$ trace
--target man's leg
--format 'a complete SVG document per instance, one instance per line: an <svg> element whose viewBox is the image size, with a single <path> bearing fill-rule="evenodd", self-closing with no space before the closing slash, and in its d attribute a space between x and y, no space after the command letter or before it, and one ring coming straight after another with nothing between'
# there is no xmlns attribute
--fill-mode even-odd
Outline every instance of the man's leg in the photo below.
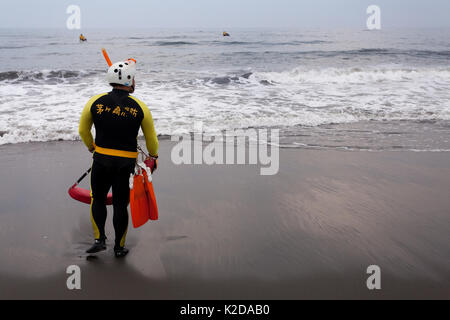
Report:
<svg viewBox="0 0 450 320"><path fill-rule="evenodd" d="M113 197L113 208L114 212L113 219L113 223L115 230L115 250L116 256L125 256L128 250L123 251L124 249L128 225L129 217L127 208L129 203L129 197L130 193L129 184L129 179L130 175L134 170L134 164L120 168L114 177L112 185Z"/></svg>
<svg viewBox="0 0 450 320"><path fill-rule="evenodd" d="M107 215L107 210L105 202L107 197L108 192L111 186L111 173L108 167L102 165L95 161L94 161L92 166L91 179L91 194L92 198L91 207L91 219L94 231L94 235L95 239L100 240L106 240L105 231L105 226Z"/></svg>

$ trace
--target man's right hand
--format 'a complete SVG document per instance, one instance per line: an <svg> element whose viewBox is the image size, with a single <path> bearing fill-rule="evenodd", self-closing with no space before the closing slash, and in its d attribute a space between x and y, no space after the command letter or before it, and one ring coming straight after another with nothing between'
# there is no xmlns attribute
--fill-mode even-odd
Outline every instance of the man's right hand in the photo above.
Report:
<svg viewBox="0 0 450 320"><path fill-rule="evenodd" d="M144 162L147 167L150 168L152 174L157 168L157 158L149 157L144 161Z"/></svg>

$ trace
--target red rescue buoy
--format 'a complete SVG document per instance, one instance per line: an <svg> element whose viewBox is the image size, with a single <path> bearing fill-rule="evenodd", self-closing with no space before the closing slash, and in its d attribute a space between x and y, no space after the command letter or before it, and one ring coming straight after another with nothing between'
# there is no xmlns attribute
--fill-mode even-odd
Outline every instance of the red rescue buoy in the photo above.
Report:
<svg viewBox="0 0 450 320"><path fill-rule="evenodd" d="M90 168L83 174L73 186L69 188L68 192L71 198L80 202L91 205L91 191L89 190L78 187L78 184L91 172L92 168ZM152 173L157 167L157 161L154 157L145 161L145 164L150 170ZM113 197L112 193L108 193L106 201L106 205L112 205L113 201ZM156 215L157 218L157 212ZM153 197L154 199L154 194Z"/></svg>
<svg viewBox="0 0 450 320"><path fill-rule="evenodd" d="M73 199L89 205L91 204L91 194L90 190L88 190L78 187L78 184L91 172L92 168L89 168L78 180L73 186L69 188L68 192L71 197ZM106 205L112 205L113 200L112 199L112 193L108 193L106 201Z"/></svg>
<svg viewBox="0 0 450 320"><path fill-rule="evenodd" d="M90 190L88 190L84 189L80 187L79 188L77 183L75 183L68 191L69 194L73 199L86 204L91 204L91 194ZM106 205L112 205L113 201L112 197L112 193L108 193L108 195L106 201Z"/></svg>

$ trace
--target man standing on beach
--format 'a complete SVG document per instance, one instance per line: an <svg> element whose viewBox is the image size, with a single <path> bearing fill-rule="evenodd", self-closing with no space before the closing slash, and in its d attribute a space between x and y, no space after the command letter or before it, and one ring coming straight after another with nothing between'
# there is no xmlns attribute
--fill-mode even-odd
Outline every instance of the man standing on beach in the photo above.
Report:
<svg viewBox="0 0 450 320"><path fill-rule="evenodd" d="M152 116L147 106L141 101L131 96L135 89L136 60L130 59L125 61L116 63L110 66L107 75L108 83L114 88L111 92L98 95L89 100L82 113L79 126L79 134L89 151L94 152L91 177L91 219L94 230L95 242L93 246L85 252L94 253L106 250L105 224L107 215L107 209L105 203L109 189L112 187L113 199L113 223L115 231L115 241L114 252L116 257L123 257L129 252L124 246L128 226L129 182L130 173L134 172L137 155L137 139L139 128L142 128L145 138L148 151L155 163L158 156L158 141L153 122ZM94 141L91 131L92 125L95 126L96 136Z"/></svg>

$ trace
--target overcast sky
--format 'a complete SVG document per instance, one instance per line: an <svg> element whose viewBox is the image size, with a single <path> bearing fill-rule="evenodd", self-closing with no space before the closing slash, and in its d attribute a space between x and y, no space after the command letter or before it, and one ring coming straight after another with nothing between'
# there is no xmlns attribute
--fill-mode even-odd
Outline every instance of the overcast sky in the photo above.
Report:
<svg viewBox="0 0 450 320"><path fill-rule="evenodd" d="M366 8L373 3L381 7L382 27L450 27L450 0L280 0L110 0L106 1L94 0L14 0L10 1L2 1L0 13L0 27L40 27L65 28L68 15L65 10L73 3L81 8L81 28L114 28L147 27L178 28L182 27L205 28L228 28L251 27L278 28L331 28L348 27L365 28L367 19Z"/></svg>

